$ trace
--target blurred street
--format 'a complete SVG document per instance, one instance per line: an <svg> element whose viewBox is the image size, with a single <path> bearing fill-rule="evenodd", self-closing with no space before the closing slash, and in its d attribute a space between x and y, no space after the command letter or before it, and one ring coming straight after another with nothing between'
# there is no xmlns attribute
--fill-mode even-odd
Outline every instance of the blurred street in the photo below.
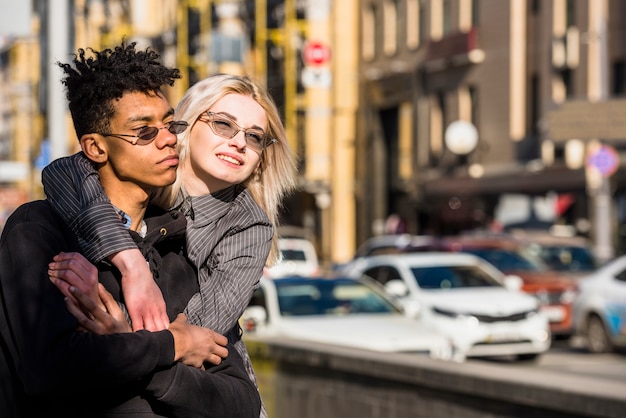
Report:
<svg viewBox="0 0 626 418"><path fill-rule="evenodd" d="M504 366L526 370L538 369L544 371L554 371L563 379L567 379L567 375L584 376L598 378L611 382L626 384L626 352L595 354L590 354L583 350L575 341L563 340L555 340L551 347L537 362L527 363L517 363L505 358L497 359L472 359L467 361L478 364L485 362L492 364L500 364Z"/></svg>

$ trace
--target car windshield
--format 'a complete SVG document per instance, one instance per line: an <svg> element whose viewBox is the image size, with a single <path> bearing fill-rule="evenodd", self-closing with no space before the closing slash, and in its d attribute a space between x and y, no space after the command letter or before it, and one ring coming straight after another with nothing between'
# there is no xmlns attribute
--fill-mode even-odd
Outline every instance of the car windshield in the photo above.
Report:
<svg viewBox="0 0 626 418"><path fill-rule="evenodd" d="M432 267L413 267L411 270L420 288L425 289L448 289L478 287L500 287L502 286L498 280L490 275L482 269L475 266L434 266Z"/></svg>
<svg viewBox="0 0 626 418"><path fill-rule="evenodd" d="M550 268L558 271L581 272L588 272L593 271L598 268L598 264L593 254L588 248L572 246L541 246L540 255L544 261Z"/></svg>
<svg viewBox="0 0 626 418"><path fill-rule="evenodd" d="M281 261L306 261L306 255L304 251L303 250L291 249L282 249L281 252Z"/></svg>
<svg viewBox="0 0 626 418"><path fill-rule="evenodd" d="M500 249L482 248L468 248L463 250L463 252L470 253L480 257L492 264L497 268L502 271L542 271L546 268L539 261L535 261L517 252Z"/></svg>
<svg viewBox="0 0 626 418"><path fill-rule="evenodd" d="M400 312L394 305L368 286L353 280L315 280L303 282L287 282L275 281L280 312L282 316L327 315L338 315L372 313L395 313Z"/></svg>

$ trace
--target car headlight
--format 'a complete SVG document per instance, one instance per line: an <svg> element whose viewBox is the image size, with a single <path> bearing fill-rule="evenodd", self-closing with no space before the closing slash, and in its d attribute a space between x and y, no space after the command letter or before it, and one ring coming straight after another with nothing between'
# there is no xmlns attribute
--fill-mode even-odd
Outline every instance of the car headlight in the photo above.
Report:
<svg viewBox="0 0 626 418"><path fill-rule="evenodd" d="M442 309L437 307L433 307L432 309L434 313L444 316L456 319L458 321L465 321L472 325L479 325L479 320L474 315L464 314L448 310Z"/></svg>
<svg viewBox="0 0 626 418"><path fill-rule="evenodd" d="M539 314L539 308L528 311L522 314L528 319L529 319L533 318Z"/></svg>
<svg viewBox="0 0 626 418"><path fill-rule="evenodd" d="M563 304L567 304L574 303L572 302L576 299L577 293L578 295L577 289L573 288L571 288L566 290L560 295L559 301Z"/></svg>

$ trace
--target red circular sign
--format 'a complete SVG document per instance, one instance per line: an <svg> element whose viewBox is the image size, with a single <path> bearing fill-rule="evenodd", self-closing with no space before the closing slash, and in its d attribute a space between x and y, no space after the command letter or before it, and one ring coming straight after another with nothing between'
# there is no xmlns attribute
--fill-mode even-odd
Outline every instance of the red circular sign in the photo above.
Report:
<svg viewBox="0 0 626 418"><path fill-rule="evenodd" d="M330 48L322 43L314 41L316 42L307 42L304 48L303 52L303 56L304 60L307 65L322 65L328 63L330 59L331 53Z"/></svg>

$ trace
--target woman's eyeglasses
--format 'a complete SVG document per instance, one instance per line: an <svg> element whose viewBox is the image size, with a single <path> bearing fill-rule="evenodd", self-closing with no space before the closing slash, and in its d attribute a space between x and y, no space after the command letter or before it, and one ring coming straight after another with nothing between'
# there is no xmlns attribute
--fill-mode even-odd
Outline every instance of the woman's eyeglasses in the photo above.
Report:
<svg viewBox="0 0 626 418"><path fill-rule="evenodd" d="M215 134L228 139L235 137L239 132L243 132L246 140L246 146L257 152L262 152L265 148L278 141L276 138L269 137L262 129L256 128L243 129L233 120L226 116L207 111L198 119L201 121L208 124L211 129Z"/></svg>
<svg viewBox="0 0 626 418"><path fill-rule="evenodd" d="M100 133L100 135L107 136L117 137L126 141L134 145L141 145L141 146L150 144L157 136L161 129L166 129L171 133L176 135L182 133L187 129L188 125L187 121L173 121L168 123L167 123L162 127L146 126L139 129L136 135L124 134ZM134 138L133 140L125 139L127 138Z"/></svg>

